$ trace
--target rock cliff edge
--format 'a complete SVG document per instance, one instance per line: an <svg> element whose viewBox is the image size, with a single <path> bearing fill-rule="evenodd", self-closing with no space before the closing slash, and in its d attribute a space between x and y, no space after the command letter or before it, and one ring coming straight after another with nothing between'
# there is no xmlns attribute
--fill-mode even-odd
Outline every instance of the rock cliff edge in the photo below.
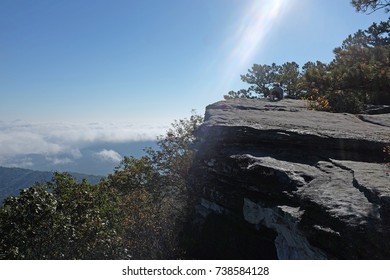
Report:
<svg viewBox="0 0 390 280"><path fill-rule="evenodd" d="M390 145L390 114L368 115L339 114L307 110L303 100L283 100L279 102L271 102L264 100L234 99L213 104L206 108L205 121L196 132L198 141L196 155L190 175L190 187L198 198L196 217L193 222L194 233L200 240L193 254L200 258L333 259L390 259L390 178L389 155L384 152Z"/></svg>

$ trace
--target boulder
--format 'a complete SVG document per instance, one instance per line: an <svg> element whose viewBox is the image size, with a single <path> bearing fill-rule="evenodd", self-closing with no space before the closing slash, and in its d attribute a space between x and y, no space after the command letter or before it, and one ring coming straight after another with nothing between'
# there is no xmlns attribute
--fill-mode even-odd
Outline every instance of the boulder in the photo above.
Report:
<svg viewBox="0 0 390 280"><path fill-rule="evenodd" d="M199 200L195 208L196 216L193 223L193 232L198 238L196 258L209 258L211 251L213 258L235 258L320 259L390 259L390 172L388 151L390 146L390 118L388 114L362 115L323 112L308 110L305 101L288 99L277 102L255 99L233 99L215 103L206 108L205 121L196 132L198 141L195 158L190 173L189 186ZM234 248L240 248L239 254L235 255ZM213 247L219 243L231 245ZM222 221L224 225L214 226ZM214 225L212 233L209 225ZM252 240L249 244L244 240Z"/></svg>

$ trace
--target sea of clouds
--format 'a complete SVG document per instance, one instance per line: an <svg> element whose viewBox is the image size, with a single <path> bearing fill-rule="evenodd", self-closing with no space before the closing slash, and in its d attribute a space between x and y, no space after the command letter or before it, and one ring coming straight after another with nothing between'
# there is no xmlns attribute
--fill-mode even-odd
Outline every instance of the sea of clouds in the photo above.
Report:
<svg viewBox="0 0 390 280"><path fill-rule="evenodd" d="M143 147L153 146L158 135L163 135L168 126L161 125L157 126L142 124L114 123L88 123L84 124L60 123L31 123L19 120L11 122L0 122L0 166L27 168L36 170L61 171L69 171L100 175L106 175L119 163L124 156L141 156Z"/></svg>

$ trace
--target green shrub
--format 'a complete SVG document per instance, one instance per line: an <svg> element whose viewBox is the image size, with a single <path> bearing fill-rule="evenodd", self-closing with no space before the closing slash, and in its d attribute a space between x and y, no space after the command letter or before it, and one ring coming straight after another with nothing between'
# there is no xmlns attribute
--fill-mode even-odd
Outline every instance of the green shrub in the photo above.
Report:
<svg viewBox="0 0 390 280"><path fill-rule="evenodd" d="M327 93L323 95L312 95L307 98L305 98L307 102L307 108L311 110L324 111L332 112L337 113L349 113L356 114L361 112L363 108L363 103L358 96L358 94L354 92L338 90L336 91L327 92Z"/></svg>
<svg viewBox="0 0 390 280"><path fill-rule="evenodd" d="M350 113L354 114L359 113L361 112L363 108L363 104L360 100L355 92L338 90L339 91L333 91L327 94L325 98L327 99L329 104L330 110L331 112L342 113Z"/></svg>

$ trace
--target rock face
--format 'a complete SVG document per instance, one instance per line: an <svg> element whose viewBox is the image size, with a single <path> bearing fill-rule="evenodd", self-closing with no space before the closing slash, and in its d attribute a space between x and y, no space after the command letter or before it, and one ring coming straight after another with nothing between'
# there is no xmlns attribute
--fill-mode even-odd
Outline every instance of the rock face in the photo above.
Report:
<svg viewBox="0 0 390 280"><path fill-rule="evenodd" d="M390 176L389 155L383 151L390 148L390 114L366 115L339 114L307 110L304 101L286 100L271 102L263 100L236 99L214 103L206 108L205 121L196 133L198 140L197 151L190 178L190 187L199 198L193 223L194 233L201 240L194 256L200 258L260 258L297 259L390 259Z"/></svg>

